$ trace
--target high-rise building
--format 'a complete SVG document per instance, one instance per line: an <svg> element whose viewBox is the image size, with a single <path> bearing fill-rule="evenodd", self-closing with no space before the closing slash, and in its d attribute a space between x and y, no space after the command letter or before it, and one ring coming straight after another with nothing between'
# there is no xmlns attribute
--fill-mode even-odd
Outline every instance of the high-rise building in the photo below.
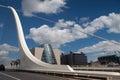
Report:
<svg viewBox="0 0 120 80"><path fill-rule="evenodd" d="M59 50L57 49L53 49L51 45L49 44L44 44L39 47L34 48L30 49L31 53L37 58L42 61L50 64L56 64L60 65L61 61L60 60L60 56L61 54Z"/></svg>
<svg viewBox="0 0 120 80"><path fill-rule="evenodd" d="M87 65L87 57L83 52L79 53L81 52L77 53L79 52L74 52L70 51L70 54L63 54L62 52L61 59L61 64L65 64L73 66L76 65Z"/></svg>

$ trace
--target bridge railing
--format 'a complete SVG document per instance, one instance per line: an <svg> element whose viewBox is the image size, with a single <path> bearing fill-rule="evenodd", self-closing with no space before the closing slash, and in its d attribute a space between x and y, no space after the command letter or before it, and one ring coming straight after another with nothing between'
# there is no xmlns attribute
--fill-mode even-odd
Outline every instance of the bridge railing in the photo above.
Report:
<svg viewBox="0 0 120 80"><path fill-rule="evenodd" d="M37 70L23 70L17 69L13 71L27 72L34 73L46 74L47 75L57 76L65 78L75 79L79 79L82 80L80 79L87 80L119 80L120 77L120 76L118 75L114 76L116 75L109 75L105 74L107 75L104 75L100 74L102 75L98 74L100 75L96 74L85 73L77 72L71 72L63 71L65 72L61 71L51 71ZM118 79L114 79L115 77L119 77Z"/></svg>

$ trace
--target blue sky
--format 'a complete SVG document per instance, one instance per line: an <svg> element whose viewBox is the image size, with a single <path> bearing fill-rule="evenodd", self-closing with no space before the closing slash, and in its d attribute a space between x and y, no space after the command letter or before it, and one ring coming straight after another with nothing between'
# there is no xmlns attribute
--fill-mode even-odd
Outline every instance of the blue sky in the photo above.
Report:
<svg viewBox="0 0 120 80"><path fill-rule="evenodd" d="M88 61L95 60L96 60L98 56L108 55L109 54L114 54L111 52L118 50L120 50L120 44L119 46L120 38L120 0L68 0L19 0L0 0L0 5L9 6L10 6L14 7L17 11L19 15L23 28L27 43L29 48L35 47L40 45L41 44L46 43L50 43L55 48L57 48L63 51L67 54L71 50L75 52L81 52L81 51L85 52L88 57ZM8 9L0 7L0 48L1 52L0 53L0 57L4 55L4 59L10 59L18 57L17 50L17 35L16 31L13 17L11 11ZM82 31L91 34L97 35L112 41L113 43L108 41L101 40L92 36L90 36L79 31ZM113 44L118 43L117 45ZM6 49L3 47L7 47Z"/></svg>

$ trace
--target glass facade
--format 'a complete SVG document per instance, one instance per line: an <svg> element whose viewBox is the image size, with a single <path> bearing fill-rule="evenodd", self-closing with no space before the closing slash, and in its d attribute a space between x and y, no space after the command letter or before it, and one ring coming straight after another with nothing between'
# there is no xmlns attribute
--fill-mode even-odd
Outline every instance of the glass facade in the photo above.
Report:
<svg viewBox="0 0 120 80"><path fill-rule="evenodd" d="M43 44L42 47L44 48L41 60L47 63L53 64L57 64L54 54L52 48L50 44Z"/></svg>

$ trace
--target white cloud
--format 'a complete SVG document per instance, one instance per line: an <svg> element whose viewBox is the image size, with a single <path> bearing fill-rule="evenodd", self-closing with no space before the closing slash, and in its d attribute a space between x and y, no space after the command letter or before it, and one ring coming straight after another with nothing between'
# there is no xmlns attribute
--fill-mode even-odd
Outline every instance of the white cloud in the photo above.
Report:
<svg viewBox="0 0 120 80"><path fill-rule="evenodd" d="M9 65L11 60L8 56L9 53L11 52L15 53L18 52L18 48L15 47L7 44L5 43L1 45L0 46L0 64Z"/></svg>
<svg viewBox="0 0 120 80"><path fill-rule="evenodd" d="M22 3L22 9L25 16L32 16L34 12L35 13L47 13L45 14L57 13L61 11L63 10L60 8L65 7L66 2L64 1L66 0L30 0L32 1L28 0L23 0Z"/></svg>
<svg viewBox="0 0 120 80"><path fill-rule="evenodd" d="M86 53L103 53L105 51L106 52L110 52L120 50L120 45L119 44L115 44L111 42L117 42L115 41L110 42L108 41L102 41L94 45L83 48L78 51L82 51ZM112 47L111 48L111 46L112 46Z"/></svg>
<svg viewBox="0 0 120 80"><path fill-rule="evenodd" d="M38 28L32 28L30 29L30 33L27 37L27 38L32 39L36 42L40 44L44 43L48 43L52 44L53 47L60 47L60 45L73 41L80 38L84 38L88 36L87 35L77 31L74 29L78 29L82 31L83 31L83 30L80 25L76 24L74 23L76 22L70 21L65 21L62 19L57 22L59 23L56 23L54 27L51 28L47 25L43 25ZM70 27L71 26L73 27Z"/></svg>
<svg viewBox="0 0 120 80"><path fill-rule="evenodd" d="M86 27L85 31L89 33L94 33L99 30L104 28L108 28L108 32L116 33L120 33L120 14L111 13L107 16L100 16L100 17L95 19L91 22L84 23L85 28Z"/></svg>
<svg viewBox="0 0 120 80"><path fill-rule="evenodd" d="M80 23L83 23L89 21L89 17L84 17L80 18Z"/></svg>
<svg viewBox="0 0 120 80"><path fill-rule="evenodd" d="M64 19L62 19L58 20L58 21L55 25L56 28L67 28L74 27L72 26L76 23L73 21L64 21Z"/></svg>
<svg viewBox="0 0 120 80"><path fill-rule="evenodd" d="M1 45L0 46L0 51L4 51L13 52L17 52L19 50L15 47L7 44L5 43Z"/></svg>
<svg viewBox="0 0 120 80"><path fill-rule="evenodd" d="M109 30L107 31L109 32L120 33L120 14L111 13L110 15L109 13L109 18L111 19L110 23L112 24L108 25Z"/></svg>
<svg viewBox="0 0 120 80"><path fill-rule="evenodd" d="M0 28L4 27L3 26L3 23L0 23Z"/></svg>
<svg viewBox="0 0 120 80"><path fill-rule="evenodd" d="M89 54L88 61L95 60L93 61L97 60L98 57L105 55L109 55L114 54L114 51L119 51L120 50L120 46L118 43L118 45L110 42L108 41L102 41L98 43L91 46L86 47L78 50L78 52L82 52L81 51L87 54L88 56ZM112 42L117 42L113 40L112 40Z"/></svg>
<svg viewBox="0 0 120 80"><path fill-rule="evenodd" d="M114 33L120 33L120 25L119 20L120 22L119 18L120 20L120 14L111 13L107 16L101 16L98 18L97 18L90 22L87 22L81 25L76 23L75 21L66 21L63 19L58 20L58 22L52 27L47 26L49 25L43 25L37 28L32 28L31 27L30 32L27 36L27 38L32 39L37 43L41 44L44 43L50 43L55 47L59 47L64 44L67 43L74 41L78 39L86 38L89 37L85 34L81 32L83 32L87 33L94 34L99 30L104 29L102 28L107 28L108 31Z"/></svg>

